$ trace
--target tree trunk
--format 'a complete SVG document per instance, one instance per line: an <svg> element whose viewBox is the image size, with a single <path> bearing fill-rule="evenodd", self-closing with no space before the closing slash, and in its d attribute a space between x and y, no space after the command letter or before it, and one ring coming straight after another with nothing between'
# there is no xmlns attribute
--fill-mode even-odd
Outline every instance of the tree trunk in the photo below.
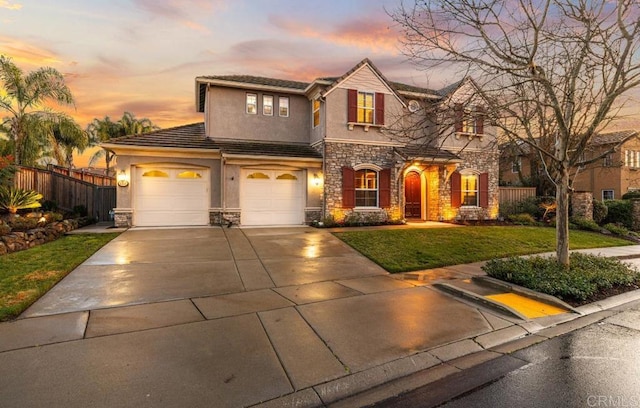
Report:
<svg viewBox="0 0 640 408"><path fill-rule="evenodd" d="M569 172L567 168L563 166L559 173L559 179L556 188L556 202L557 206L556 211L556 252L558 263L568 268L570 263L569 258Z"/></svg>

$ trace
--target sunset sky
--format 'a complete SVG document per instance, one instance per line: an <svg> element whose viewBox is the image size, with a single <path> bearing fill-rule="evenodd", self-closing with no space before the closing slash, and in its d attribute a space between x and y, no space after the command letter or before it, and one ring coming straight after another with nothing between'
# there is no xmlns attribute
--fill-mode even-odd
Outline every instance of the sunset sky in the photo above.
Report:
<svg viewBox="0 0 640 408"><path fill-rule="evenodd" d="M51 66L64 73L76 99L76 110L71 113L83 127L95 117L120 117L124 111L131 111L138 117L147 117L163 128L203 120L194 108L194 78L199 75L248 74L288 79L309 80L322 76L342 74L365 57L369 57L391 79L418 85L439 87L446 85L447 79L436 79L411 67L399 50L398 35L385 11L396 8L400 0L332 0L326 1L274 0L32 0L0 0L0 53L10 56L26 72L41 66Z"/></svg>
<svg viewBox="0 0 640 408"><path fill-rule="evenodd" d="M398 31L388 14L398 7L400 0L328 0L320 1L284 0L0 0L0 53L8 56L27 72L44 65L54 67L64 74L76 100L76 109L68 112L84 127L94 118L120 118L126 110L141 118L146 117L163 128L204 120L195 110L194 78L201 75L246 74L307 81L322 76L340 75L368 56L389 79L430 88L439 88L461 79L454 73L418 70L401 54Z"/></svg>

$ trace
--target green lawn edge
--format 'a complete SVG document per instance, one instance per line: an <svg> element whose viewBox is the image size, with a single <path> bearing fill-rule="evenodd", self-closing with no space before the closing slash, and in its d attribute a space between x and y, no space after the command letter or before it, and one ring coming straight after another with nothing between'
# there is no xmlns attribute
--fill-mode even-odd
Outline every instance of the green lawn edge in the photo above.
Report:
<svg viewBox="0 0 640 408"><path fill-rule="evenodd" d="M493 259L555 251L555 229L547 227L509 226L469 226L460 228L392 229L378 229L337 232L332 233L347 244L391 273L407 272L489 260ZM582 249L630 245L632 241L587 231L570 230L570 249Z"/></svg>
<svg viewBox="0 0 640 408"><path fill-rule="evenodd" d="M119 235L119 233L108 233L92 234L88 233L67 235L54 241L25 250L7 254L0 256L0 321L10 320L18 316L73 270L102 247Z"/></svg>

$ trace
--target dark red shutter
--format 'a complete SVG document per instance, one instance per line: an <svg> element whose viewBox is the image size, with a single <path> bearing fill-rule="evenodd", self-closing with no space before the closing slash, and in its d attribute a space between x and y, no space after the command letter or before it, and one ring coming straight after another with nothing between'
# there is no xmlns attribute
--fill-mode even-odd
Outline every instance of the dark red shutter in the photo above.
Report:
<svg viewBox="0 0 640 408"><path fill-rule="evenodd" d="M484 208L488 208L489 204L489 193L488 195L489 180L488 173L481 173L479 176L479 203L480 207Z"/></svg>
<svg viewBox="0 0 640 408"><path fill-rule="evenodd" d="M342 202L343 208L355 208L355 172L353 168L347 167L342 167Z"/></svg>
<svg viewBox="0 0 640 408"><path fill-rule="evenodd" d="M457 208L461 206L462 193L461 192L461 174L457 171L452 173L450 180L451 182L451 203L452 207Z"/></svg>
<svg viewBox="0 0 640 408"><path fill-rule="evenodd" d="M483 107L479 107L477 108L476 127L476 133L480 135L484 134L484 124L485 112Z"/></svg>
<svg viewBox="0 0 640 408"><path fill-rule="evenodd" d="M353 123L357 122L357 90L352 89L348 89L348 122L352 122Z"/></svg>
<svg viewBox="0 0 640 408"><path fill-rule="evenodd" d="M389 208L391 205L391 168L380 170L379 175L379 206L382 208Z"/></svg>
<svg viewBox="0 0 640 408"><path fill-rule="evenodd" d="M384 103L385 95L382 93L375 93L375 124L378 125L384 125Z"/></svg>
<svg viewBox="0 0 640 408"><path fill-rule="evenodd" d="M454 122L455 132L462 132L463 128L463 108L462 104L458 103L457 102L454 106Z"/></svg>

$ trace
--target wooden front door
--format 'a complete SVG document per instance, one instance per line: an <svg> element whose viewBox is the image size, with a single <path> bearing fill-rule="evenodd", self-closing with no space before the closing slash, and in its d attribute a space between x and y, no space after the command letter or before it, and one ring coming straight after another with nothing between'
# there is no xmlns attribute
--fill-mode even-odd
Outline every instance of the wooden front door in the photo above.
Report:
<svg viewBox="0 0 640 408"><path fill-rule="evenodd" d="M421 218L422 214L421 203L421 179L419 173L411 171L407 174L405 178L405 218Z"/></svg>

